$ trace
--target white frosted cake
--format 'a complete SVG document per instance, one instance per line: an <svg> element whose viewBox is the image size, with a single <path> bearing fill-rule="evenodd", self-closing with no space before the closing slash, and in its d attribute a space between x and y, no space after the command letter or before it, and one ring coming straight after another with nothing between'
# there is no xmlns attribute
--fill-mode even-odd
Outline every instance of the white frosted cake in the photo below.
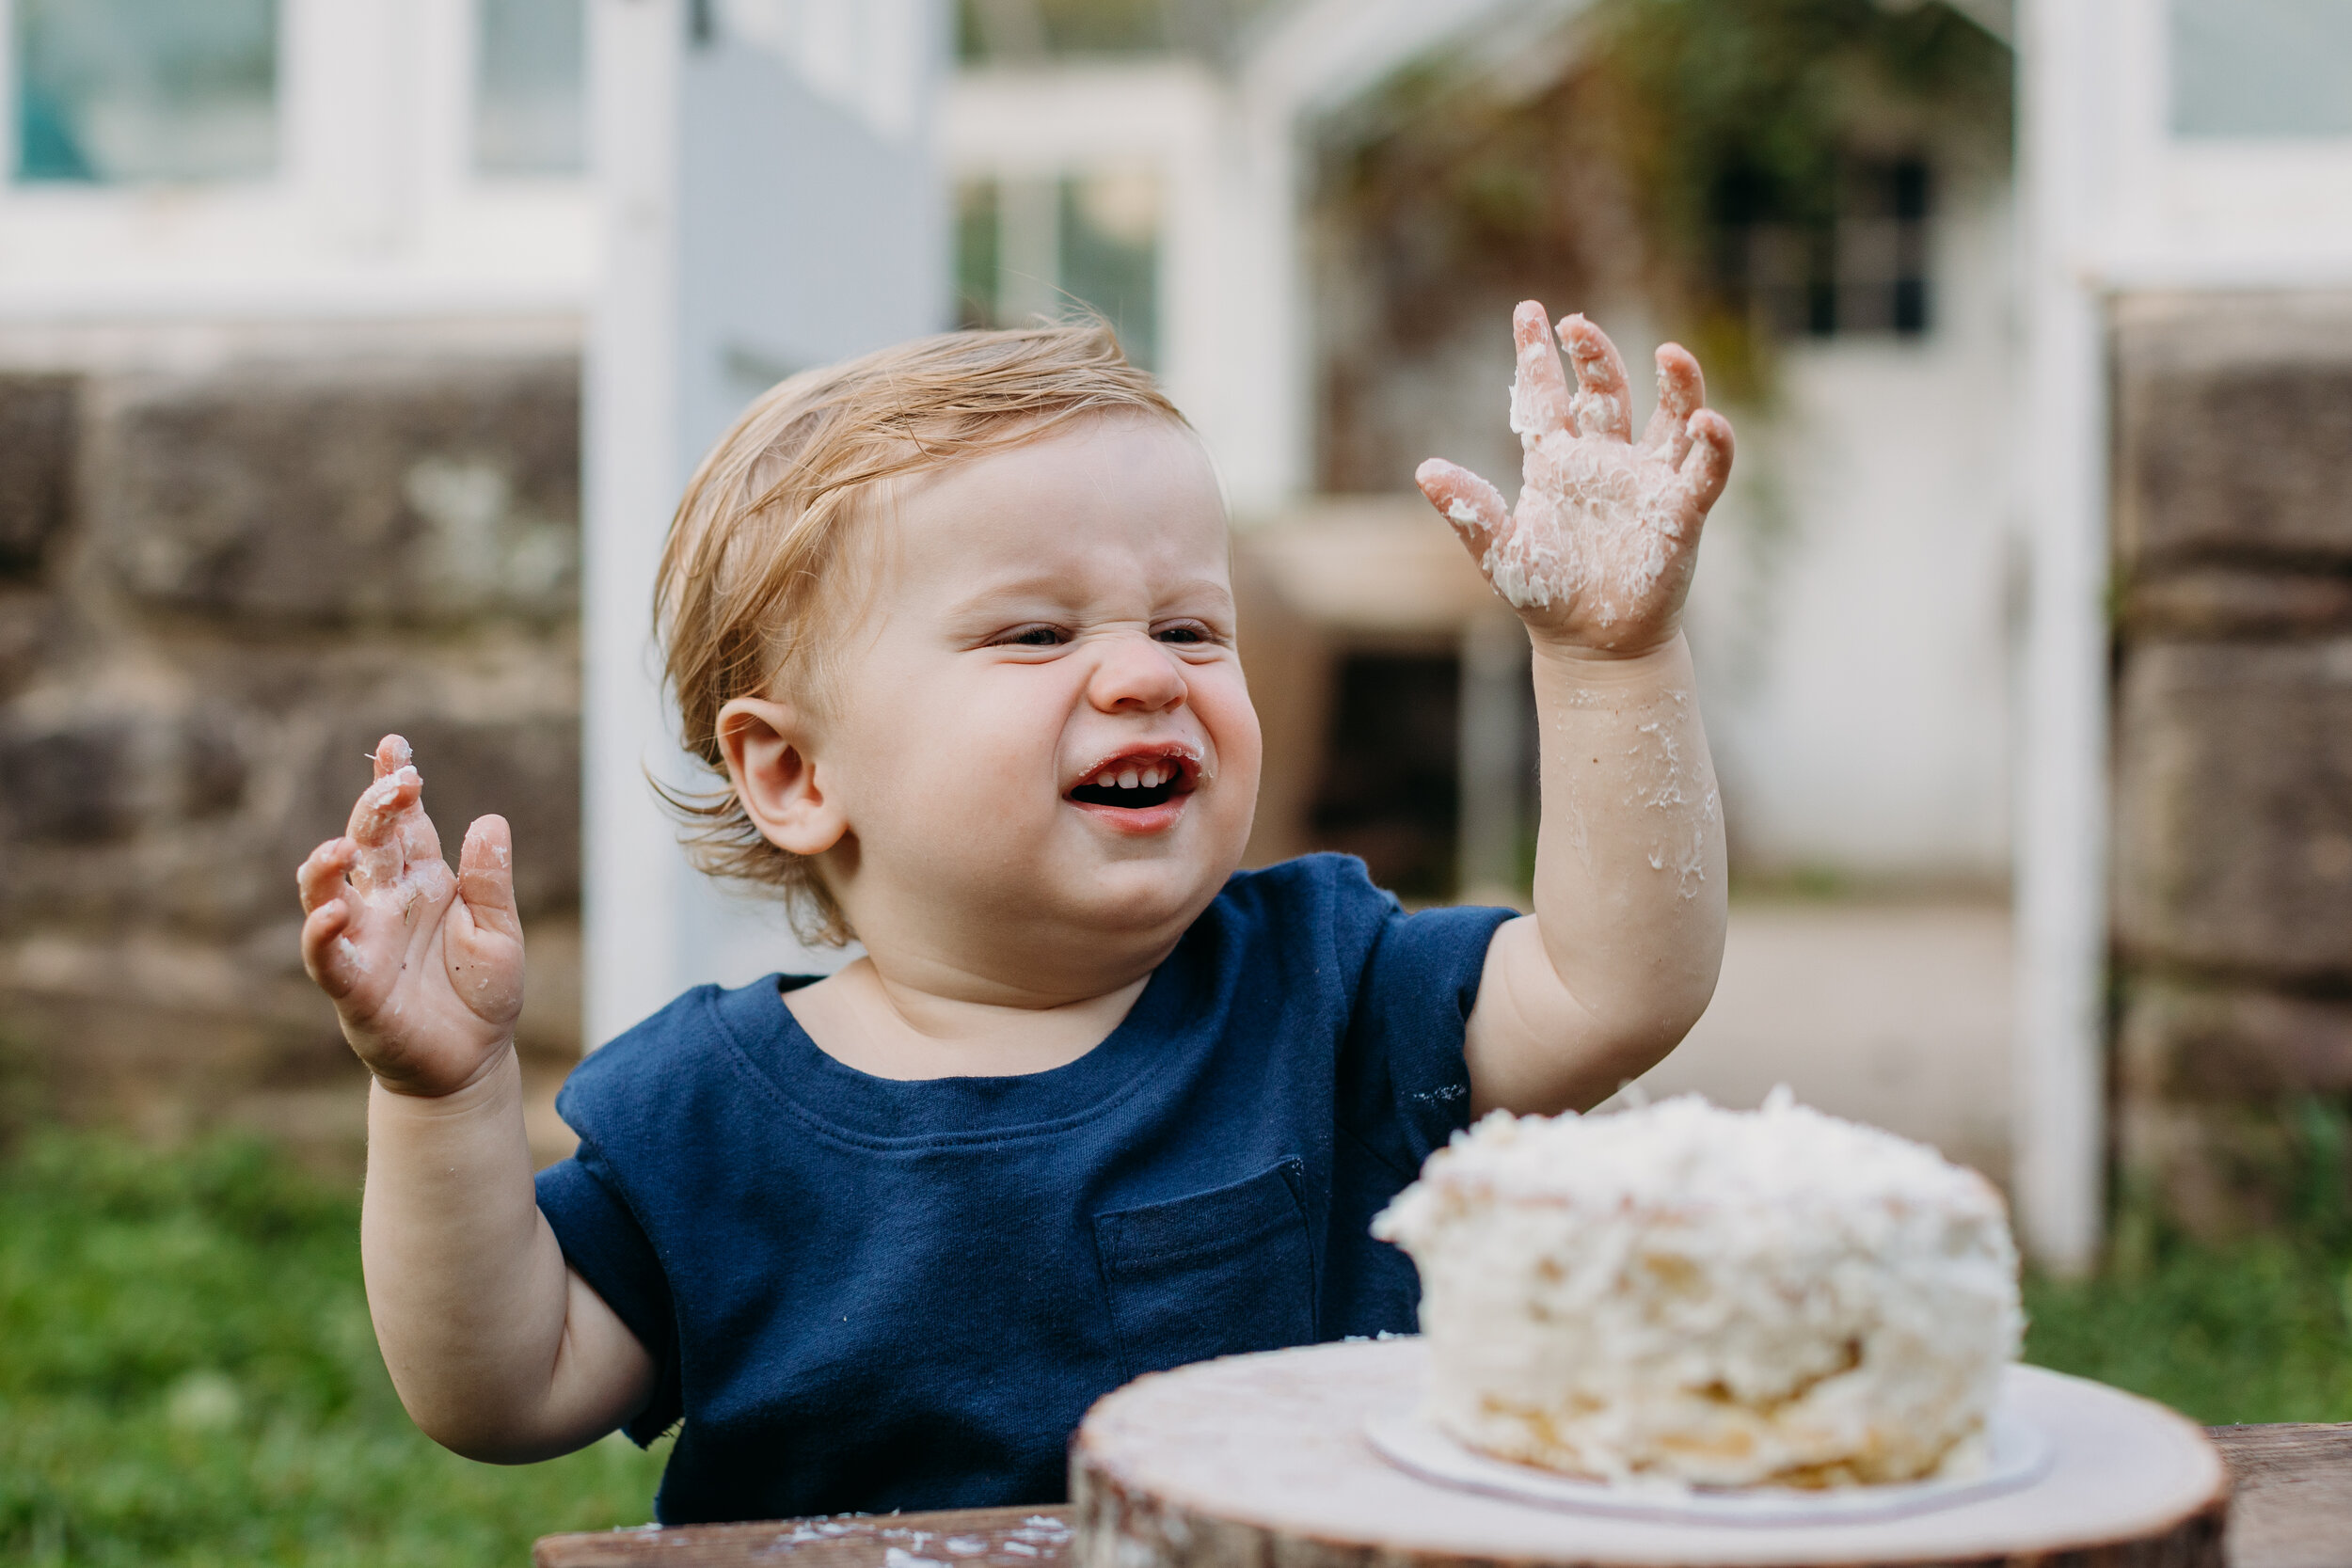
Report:
<svg viewBox="0 0 2352 1568"><path fill-rule="evenodd" d="M1984 1179L1919 1145L1794 1104L1782 1089L1755 1113L1726 1112L1692 1095L1612 1115L1516 1117L1496 1112L1436 1154L1373 1227L1411 1255L1422 1279L1422 1322L1431 1360L1425 1414L1458 1441L1495 1456L1592 1478L1717 1486L1829 1486L1970 1475L1984 1463L1986 1416L2022 1333L2016 1258L2001 1196Z"/></svg>

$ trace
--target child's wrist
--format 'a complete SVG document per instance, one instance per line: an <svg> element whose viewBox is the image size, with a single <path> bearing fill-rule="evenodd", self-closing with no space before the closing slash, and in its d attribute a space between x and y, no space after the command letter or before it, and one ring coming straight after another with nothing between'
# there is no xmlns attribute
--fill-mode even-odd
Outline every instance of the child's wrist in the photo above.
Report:
<svg viewBox="0 0 2352 1568"><path fill-rule="evenodd" d="M421 1105L428 1104L453 1112L462 1111L482 1101L498 1097L501 1070L509 1062L518 1064L518 1057L511 1035L484 1055L480 1063L463 1080L452 1085L436 1084L427 1078L392 1076L371 1069L373 1087L390 1096Z"/></svg>
<svg viewBox="0 0 2352 1568"><path fill-rule="evenodd" d="M1581 679L1620 679L1635 676L1652 667L1664 664L1679 664L1688 660L1687 642L1678 626L1658 640L1621 646L1599 647L1530 627L1535 657Z"/></svg>

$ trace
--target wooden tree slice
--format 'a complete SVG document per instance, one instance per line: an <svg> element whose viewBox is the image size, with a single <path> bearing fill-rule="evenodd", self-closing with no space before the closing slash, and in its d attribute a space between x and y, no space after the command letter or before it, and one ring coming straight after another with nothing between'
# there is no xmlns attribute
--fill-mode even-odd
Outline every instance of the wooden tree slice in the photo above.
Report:
<svg viewBox="0 0 2352 1568"><path fill-rule="evenodd" d="M1137 1380L1096 1403L1073 1442L1072 1475L1076 1568L1465 1568L1484 1563L1818 1568L1875 1564L2010 1565L2065 1554L2067 1568L2219 1568L2229 1475L2201 1429L2158 1405L2096 1384L2035 1369L2012 1369L2004 1394L2010 1408L2053 1439L2057 1455L2043 1478L2018 1490L1910 1516L1820 1524L1729 1525L1601 1516L1499 1498L1424 1481L1382 1460L1363 1436L1367 1417L1416 1409L1425 1358L1421 1341L1410 1338L1319 1346L1208 1362Z"/></svg>

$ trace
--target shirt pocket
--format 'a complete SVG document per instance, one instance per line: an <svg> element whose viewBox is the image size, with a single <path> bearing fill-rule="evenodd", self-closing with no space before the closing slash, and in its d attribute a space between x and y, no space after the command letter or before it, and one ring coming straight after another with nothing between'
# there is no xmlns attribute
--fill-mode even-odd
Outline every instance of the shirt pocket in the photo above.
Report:
<svg viewBox="0 0 2352 1568"><path fill-rule="evenodd" d="M1311 1343L1315 1338L1315 1279L1308 1223L1300 1196L1304 1164L1295 1157L1242 1180L1210 1191L1094 1216L1095 1241L1125 1378L1217 1356Z"/></svg>

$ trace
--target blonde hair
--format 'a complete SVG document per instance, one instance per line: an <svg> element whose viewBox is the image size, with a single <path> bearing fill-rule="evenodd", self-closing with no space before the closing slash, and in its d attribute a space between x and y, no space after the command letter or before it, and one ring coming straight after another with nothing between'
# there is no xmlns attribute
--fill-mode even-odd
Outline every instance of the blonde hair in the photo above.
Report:
<svg viewBox="0 0 2352 1568"><path fill-rule="evenodd" d="M837 590L870 499L887 483L1028 442L1083 417L1121 410L1189 426L1150 376L1127 361L1107 323L1091 319L1078 324L936 335L789 378L760 396L709 451L690 479L665 544L657 584L655 625L681 719L681 746L719 781L704 794L656 787L678 819L691 860L707 874L779 893L796 931L806 941L838 944L853 933L811 860L775 846L762 835L731 787L716 728L720 710L733 698L767 694L781 683L811 700L830 641L848 610Z"/></svg>

